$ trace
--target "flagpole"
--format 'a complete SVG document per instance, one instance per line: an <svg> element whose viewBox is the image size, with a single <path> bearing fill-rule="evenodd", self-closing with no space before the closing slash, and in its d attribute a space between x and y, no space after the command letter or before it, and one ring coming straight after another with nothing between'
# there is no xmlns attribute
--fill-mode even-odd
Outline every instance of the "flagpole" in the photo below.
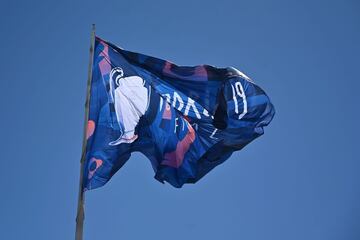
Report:
<svg viewBox="0 0 360 240"><path fill-rule="evenodd" d="M93 58L94 54L95 34L95 24L92 25L90 52L88 70L88 74L86 94L85 110L84 125L83 135L82 150L80 165L79 189L78 196L78 203L76 221L76 225L75 240L83 240L83 234L84 212L84 203L85 195L83 189L83 179L84 167L86 155L86 145L87 141L86 136L87 128L89 113L89 105L91 85L92 73Z"/></svg>

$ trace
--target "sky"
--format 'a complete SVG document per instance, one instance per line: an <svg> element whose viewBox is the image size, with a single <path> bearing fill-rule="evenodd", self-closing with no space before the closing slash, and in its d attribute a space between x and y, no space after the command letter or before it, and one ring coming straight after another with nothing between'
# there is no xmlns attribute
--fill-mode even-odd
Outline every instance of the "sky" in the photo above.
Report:
<svg viewBox="0 0 360 240"><path fill-rule="evenodd" d="M209 64L220 67L233 66L244 72L266 91L276 108L276 116L263 135L213 170L196 184L190 184L178 189L156 181L149 160L139 153L134 153L122 169L103 187L86 193L84 240L119 239L133 240L142 239L273 240L360 240L360 213L359 110L360 2L355 0L251 1L163 1L92 1L35 1L1 0L0 15L0 47L2 55L0 59L0 165L0 239L13 240L61 240L74 238L79 173L91 24L95 22L97 35L126 49L166 59L181 65Z"/></svg>

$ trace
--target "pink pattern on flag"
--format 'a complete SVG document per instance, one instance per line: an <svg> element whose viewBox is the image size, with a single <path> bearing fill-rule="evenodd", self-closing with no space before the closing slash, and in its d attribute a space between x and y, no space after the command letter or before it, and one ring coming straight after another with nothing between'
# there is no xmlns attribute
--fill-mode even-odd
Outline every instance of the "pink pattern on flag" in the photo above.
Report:
<svg viewBox="0 0 360 240"><path fill-rule="evenodd" d="M184 157L186 153L189 149L191 144L194 142L195 138L195 132L191 125L187 122L188 130L188 132L186 136L180 141L177 144L175 151L167 153L165 153L164 158L162 162L163 165L166 165L171 167L178 168L182 164Z"/></svg>
<svg viewBox="0 0 360 240"><path fill-rule="evenodd" d="M165 65L163 69L163 74L166 76L178 78L185 80L193 80L204 81L208 80L208 77L207 72L204 66L202 65L196 66L194 70L194 74L193 74L189 76L181 75L177 74L171 70L171 68L173 64L170 62L166 61Z"/></svg>
<svg viewBox="0 0 360 240"><path fill-rule="evenodd" d="M93 176L96 170L103 164L103 160L99 159L93 157L93 158L90 159L89 164L89 168L88 179L91 179ZM92 170L90 169L94 162L95 162L96 166L95 164L95 169Z"/></svg>
<svg viewBox="0 0 360 240"><path fill-rule="evenodd" d="M162 118L164 119L171 120L171 110L170 106L166 101L165 104L165 110L164 110Z"/></svg>
<svg viewBox="0 0 360 240"><path fill-rule="evenodd" d="M93 134L95 130L95 122L93 120L89 120L87 126L86 135L86 139L89 139Z"/></svg>
<svg viewBox="0 0 360 240"><path fill-rule="evenodd" d="M109 62L110 61L109 58L110 60L108 53L108 49L109 51L108 45L102 41L99 42L105 47L99 55L104 57L99 63L100 73L101 71L102 76L106 76L105 75L110 73L111 69L111 66Z"/></svg>

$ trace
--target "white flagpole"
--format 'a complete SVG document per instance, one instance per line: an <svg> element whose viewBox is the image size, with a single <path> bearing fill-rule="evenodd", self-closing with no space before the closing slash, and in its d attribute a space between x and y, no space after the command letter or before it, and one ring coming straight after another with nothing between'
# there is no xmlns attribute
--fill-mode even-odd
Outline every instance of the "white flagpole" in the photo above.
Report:
<svg viewBox="0 0 360 240"><path fill-rule="evenodd" d="M92 73L93 58L94 54L95 34L95 24L92 25L91 40L90 51L88 71L88 75L86 95L85 110L84 125L83 138L82 149L82 153L80 163L79 191L78 194L78 203L76 221L76 225L75 240L83 240L83 234L84 212L84 201L85 197L83 189L83 178L84 168L86 153L86 145L87 141L86 136L87 128L89 113L89 105L91 85Z"/></svg>

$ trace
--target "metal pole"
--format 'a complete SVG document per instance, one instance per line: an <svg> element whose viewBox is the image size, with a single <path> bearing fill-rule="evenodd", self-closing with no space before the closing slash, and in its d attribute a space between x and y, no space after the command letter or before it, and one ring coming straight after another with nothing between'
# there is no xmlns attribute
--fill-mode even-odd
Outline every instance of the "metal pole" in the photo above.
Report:
<svg viewBox="0 0 360 240"><path fill-rule="evenodd" d="M88 75L86 95L85 109L84 126L83 134L82 153L80 163L80 175L79 182L78 203L76 221L76 227L75 240L83 240L83 234L84 212L84 200L85 198L83 188L83 179L84 167L86 155L86 145L87 141L86 136L88 119L89 115L89 105L91 85L92 73L92 69L94 52L95 34L95 23L92 26L91 38L90 53L88 71Z"/></svg>

